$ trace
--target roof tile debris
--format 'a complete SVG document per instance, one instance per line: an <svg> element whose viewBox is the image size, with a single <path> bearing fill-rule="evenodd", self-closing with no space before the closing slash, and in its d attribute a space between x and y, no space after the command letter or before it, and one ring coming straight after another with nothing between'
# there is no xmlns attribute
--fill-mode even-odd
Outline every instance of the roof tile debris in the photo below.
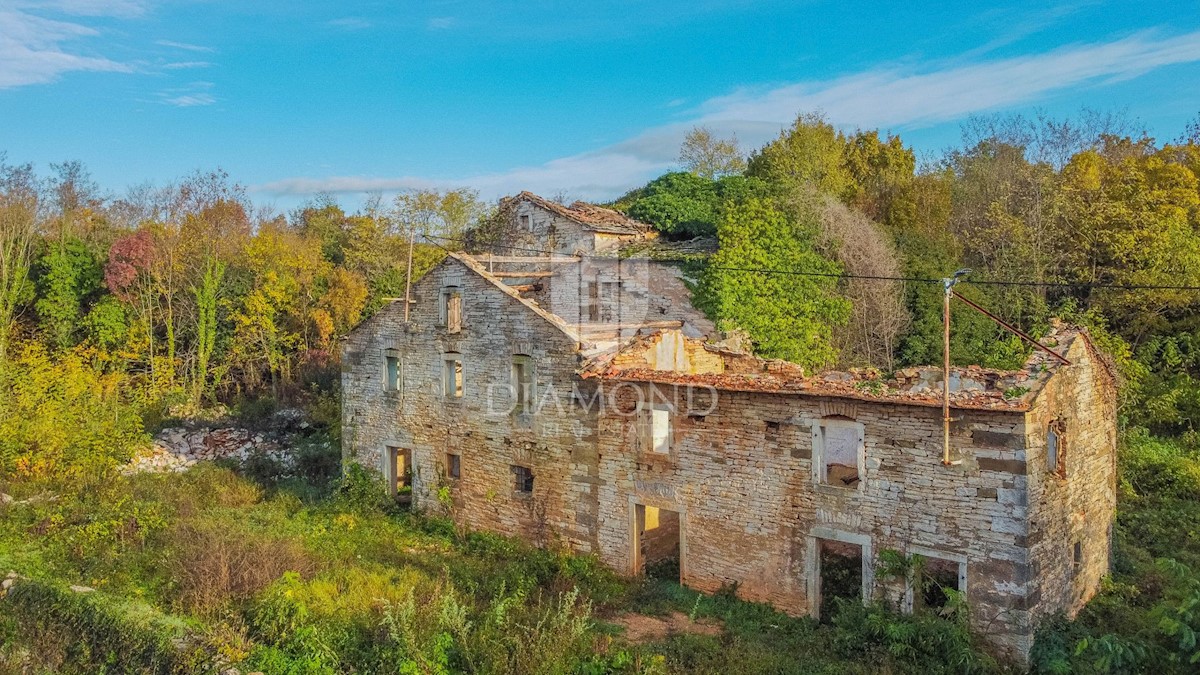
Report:
<svg viewBox="0 0 1200 675"><path fill-rule="evenodd" d="M829 371L807 376L801 367L791 363L723 352L726 364L725 373L689 373L640 367L619 367L620 360L606 354L588 361L580 376L616 380L711 387L727 391L770 393L832 397L934 407L942 406L942 367L925 366L902 369L886 378L875 369L855 369L847 371ZM1030 409L1032 400L1061 364L1050 356L1038 352L1019 370L1002 370L973 366L952 368L950 375L950 406L963 409L1022 411ZM1083 336L1081 329L1063 327L1050 337L1066 353L1072 341ZM646 339L639 339L626 344L621 350L645 348Z"/></svg>

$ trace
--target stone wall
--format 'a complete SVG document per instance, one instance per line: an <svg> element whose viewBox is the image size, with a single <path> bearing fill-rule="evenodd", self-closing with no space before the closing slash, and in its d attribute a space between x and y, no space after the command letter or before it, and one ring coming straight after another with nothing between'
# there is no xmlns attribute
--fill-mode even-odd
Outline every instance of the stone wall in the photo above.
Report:
<svg viewBox="0 0 1200 675"><path fill-rule="evenodd" d="M1116 501L1116 398L1114 385L1083 337L1076 337L1065 355L1074 365L1060 367L1038 396L1028 417L1027 436L1030 533L1027 542L1031 549L1032 601L1036 618L1061 610L1072 617L1094 595L1103 576L1108 573L1112 522ZM1060 471L1050 467L1047 455L1048 428L1055 420L1061 423L1060 447L1065 457ZM1079 545L1079 563L1075 563L1075 545Z"/></svg>
<svg viewBox="0 0 1200 675"><path fill-rule="evenodd" d="M869 568L863 571L869 587L899 605L903 603L903 582L882 580L872 587L873 562L883 549L966 561L968 599L976 625L987 626L991 640L1017 654L1028 649L1031 634L1025 600L1029 585L1023 454L1018 449L1026 431L1022 412L957 411L952 440L963 463L949 467L942 464L940 408L846 401L796 395L720 392L716 406L707 415L685 415L687 394L682 387L626 384L616 392L616 404L600 420L599 552L606 562L620 571L633 572L632 516L638 503L676 511L682 515L683 579L690 586L710 592L735 583L742 598L769 603L796 614L813 613L817 538L861 544ZM813 426L829 415L854 418L864 428L865 470L858 489L815 484L812 470ZM677 405L670 457L655 456L638 450L636 404L661 395Z"/></svg>
<svg viewBox="0 0 1200 675"><path fill-rule="evenodd" d="M345 340L343 347L343 445L349 458L388 474L387 447L411 450L413 473L413 499L418 509L441 510L436 497L438 486L450 486L455 519L472 528L519 535L546 545L559 541L581 552L593 549L596 509L594 416L577 403L572 393L578 361L575 340L522 302L451 257L414 285L411 320L406 326L400 301L387 306ZM513 355L527 355L534 367L536 412L511 411ZM440 325L439 296L444 286L458 286L462 299L462 329L456 335ZM463 366L463 397L447 399L442 390L443 359L447 351L461 355ZM401 390L385 391L385 350L399 354ZM531 468L534 475L533 493L516 492L513 465ZM461 456L460 478L451 480L444 474L448 452Z"/></svg>
<svg viewBox="0 0 1200 675"><path fill-rule="evenodd" d="M537 251L548 250L557 254L594 253L596 249L595 233L587 230L578 222L547 210L526 200L521 200L516 203L511 215L510 236L505 238L512 246L532 249ZM496 252L500 255L537 255L529 251L511 250ZM522 217L529 217L530 227L522 226Z"/></svg>

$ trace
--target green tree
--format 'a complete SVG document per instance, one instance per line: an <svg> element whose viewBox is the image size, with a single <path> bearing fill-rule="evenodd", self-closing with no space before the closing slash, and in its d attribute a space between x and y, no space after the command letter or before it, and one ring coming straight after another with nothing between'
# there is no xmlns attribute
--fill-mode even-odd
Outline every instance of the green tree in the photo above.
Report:
<svg viewBox="0 0 1200 675"><path fill-rule="evenodd" d="M781 192L793 192L797 187L810 186L844 200L855 191L854 178L844 164L845 136L839 132L819 113L800 114L790 129L783 131L777 139L767 144L751 156L748 164L747 175L762 179Z"/></svg>
<svg viewBox="0 0 1200 675"><path fill-rule="evenodd" d="M836 295L836 279L827 277L753 271L763 269L836 275L841 268L813 251L817 214L809 212L798 218L789 219L766 201L753 197L735 209L728 209L718 226L719 251L711 258L702 275L696 299L723 328L739 328L748 332L754 342L756 352L766 357L787 359L813 370L830 364L838 357L831 339L833 326L845 324L849 315L849 303Z"/></svg>
<svg viewBox="0 0 1200 675"><path fill-rule="evenodd" d="M70 238L49 244L49 249L38 262L37 299L35 307L40 327L46 339L57 349L65 349L76 344L76 332L79 326L85 300L99 289L102 276L102 268L86 245L78 239Z"/></svg>

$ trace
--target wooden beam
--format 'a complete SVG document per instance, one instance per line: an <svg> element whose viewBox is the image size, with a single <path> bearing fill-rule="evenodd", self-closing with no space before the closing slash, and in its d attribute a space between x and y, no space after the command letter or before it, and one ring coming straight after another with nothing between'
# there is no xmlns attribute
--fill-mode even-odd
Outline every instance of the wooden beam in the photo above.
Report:
<svg viewBox="0 0 1200 675"><path fill-rule="evenodd" d="M553 276L556 273L552 271L531 271L529 272L491 272L490 274L495 277L502 278L541 278Z"/></svg>
<svg viewBox="0 0 1200 675"><path fill-rule="evenodd" d="M481 255L479 256L474 256L476 260L482 263L513 263L528 264L551 263L559 264L574 263L580 262L581 258L573 256L500 256Z"/></svg>

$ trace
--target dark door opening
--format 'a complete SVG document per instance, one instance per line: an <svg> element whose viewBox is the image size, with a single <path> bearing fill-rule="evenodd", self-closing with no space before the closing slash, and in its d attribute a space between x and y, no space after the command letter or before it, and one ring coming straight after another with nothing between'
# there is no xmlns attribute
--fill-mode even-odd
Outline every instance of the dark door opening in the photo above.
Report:
<svg viewBox="0 0 1200 675"><path fill-rule="evenodd" d="M636 505L635 533L636 573L653 578L682 582L681 518L678 512L672 511L651 506Z"/></svg>
<svg viewBox="0 0 1200 675"><path fill-rule="evenodd" d="M843 601L861 602L863 589L863 554L861 545L832 540L818 539L819 619L827 623L837 611L839 598Z"/></svg>

